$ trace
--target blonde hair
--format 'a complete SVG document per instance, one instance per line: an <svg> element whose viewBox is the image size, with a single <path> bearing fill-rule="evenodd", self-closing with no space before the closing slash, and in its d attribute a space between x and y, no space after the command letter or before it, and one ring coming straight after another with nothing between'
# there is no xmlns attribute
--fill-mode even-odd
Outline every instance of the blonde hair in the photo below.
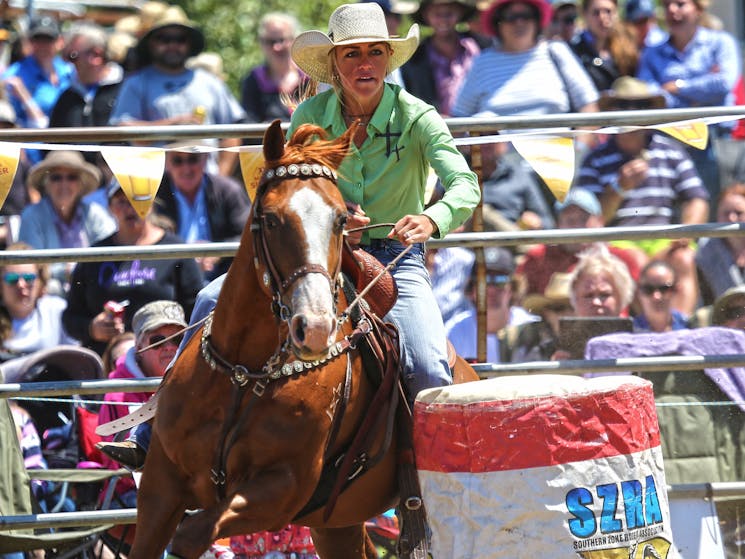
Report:
<svg viewBox="0 0 745 559"><path fill-rule="evenodd" d="M570 288L570 301L573 307L576 308L576 298L575 287L580 277L584 275L598 276L605 275L611 280L619 295L620 308L625 308L631 303L634 294L635 284L625 263L617 257L611 254L605 244L595 243L578 255L579 260L575 267L570 274L569 282Z"/></svg>

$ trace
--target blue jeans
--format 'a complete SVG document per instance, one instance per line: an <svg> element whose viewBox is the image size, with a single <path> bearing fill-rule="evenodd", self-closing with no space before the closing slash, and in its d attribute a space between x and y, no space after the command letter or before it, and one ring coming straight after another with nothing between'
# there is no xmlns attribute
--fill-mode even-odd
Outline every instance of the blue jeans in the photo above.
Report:
<svg viewBox="0 0 745 559"><path fill-rule="evenodd" d="M398 290L398 298L393 308L384 319L391 322L398 328L401 348L401 361L404 381L409 393L409 399L412 403L418 392L424 389L452 384L452 379L447 362L446 332L436 299L433 294L431 282L424 260L424 244L415 244L407 254L400 260L392 271ZM404 250L405 246L396 240L382 239L372 239L370 244L362 247L384 264L388 264Z"/></svg>

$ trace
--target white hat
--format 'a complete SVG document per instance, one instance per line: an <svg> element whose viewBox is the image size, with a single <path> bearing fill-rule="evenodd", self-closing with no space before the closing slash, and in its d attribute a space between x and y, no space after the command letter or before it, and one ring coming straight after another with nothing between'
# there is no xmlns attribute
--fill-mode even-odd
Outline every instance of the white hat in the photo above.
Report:
<svg viewBox="0 0 745 559"><path fill-rule="evenodd" d="M391 38L388 33L383 10L377 3L358 3L341 5L330 15L328 35L318 31L309 31L299 34L292 46L292 57L295 62L311 79L324 83L331 83L330 67L328 55L335 46L363 43L384 42L391 44L393 52L390 57L388 70L391 71L401 66L414 54L419 42L419 28L417 24L412 25L405 38Z"/></svg>

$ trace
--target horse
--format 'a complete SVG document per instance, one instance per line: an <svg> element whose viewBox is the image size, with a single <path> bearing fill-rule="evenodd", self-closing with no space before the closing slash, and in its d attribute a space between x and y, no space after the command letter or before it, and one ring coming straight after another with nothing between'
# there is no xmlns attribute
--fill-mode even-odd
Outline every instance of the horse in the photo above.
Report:
<svg viewBox="0 0 745 559"><path fill-rule="evenodd" d="M398 435L381 429L372 436L370 445L380 453L375 464L340 491L332 509L322 506L308 507L330 457L338 457L358 433L376 389L365 373L357 342L366 334L339 315L349 299L338 286L347 209L336 184L336 170L348 152L354 129L331 142L317 125L301 125L286 145L278 120L267 129L264 140L265 167L252 211L213 313L188 342L160 386L151 440L138 493L138 517L130 559L153 559L160 556L171 540L171 553L185 559L197 558L216 539L263 530L276 531L290 523L310 526L317 553L324 559L372 558L377 556L364 527L364 522L398 503L396 471ZM478 378L464 361L461 374L469 381Z"/></svg>

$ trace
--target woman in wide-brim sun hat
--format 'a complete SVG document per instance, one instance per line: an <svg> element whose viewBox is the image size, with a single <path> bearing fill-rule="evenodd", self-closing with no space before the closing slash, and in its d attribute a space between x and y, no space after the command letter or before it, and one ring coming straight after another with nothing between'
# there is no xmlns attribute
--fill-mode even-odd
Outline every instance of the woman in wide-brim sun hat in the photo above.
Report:
<svg viewBox="0 0 745 559"><path fill-rule="evenodd" d="M398 300L386 318L398 326L404 351L404 377L412 402L418 390L452 383L447 363L445 330L424 263L424 243L431 237L442 237L470 216L480 197L477 179L458 150L446 124L433 107L385 80L386 75L406 62L418 47L419 30L415 23L404 37L389 37L383 10L376 2L340 5L330 16L328 32L310 31L300 34L293 45L292 56L297 65L314 80L331 84L332 88L302 102L292 114L289 136L302 124L312 123L322 128L330 138L340 137L351 125L355 130L351 152L339 169L338 187L350 207L347 229L372 224L394 223L393 227L377 227L351 238L386 264L410 246L393 271L399 293ZM425 190L430 164L446 189L443 198L425 209Z"/></svg>

